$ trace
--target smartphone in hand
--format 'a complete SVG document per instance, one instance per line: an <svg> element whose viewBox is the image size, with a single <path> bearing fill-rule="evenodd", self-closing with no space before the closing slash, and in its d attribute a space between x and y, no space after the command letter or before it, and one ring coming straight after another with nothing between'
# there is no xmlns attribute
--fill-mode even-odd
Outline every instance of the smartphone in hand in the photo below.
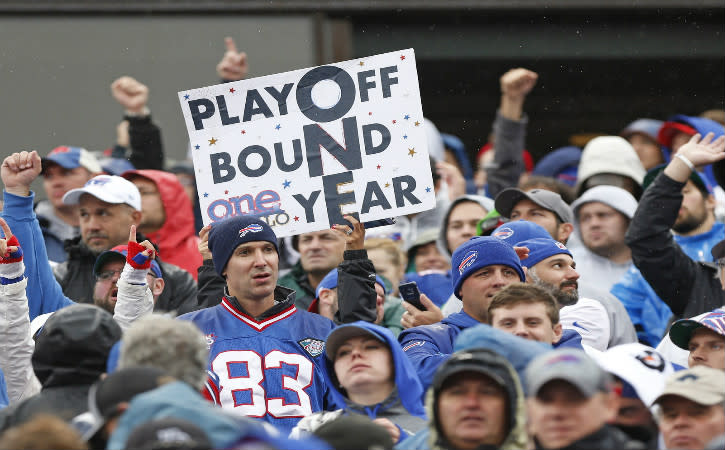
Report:
<svg viewBox="0 0 725 450"><path fill-rule="evenodd" d="M399 286L399 292L402 299L411 304L421 311L426 311L427 309L423 305L420 300L420 293L417 286L417 282L411 281L413 282L401 283Z"/></svg>

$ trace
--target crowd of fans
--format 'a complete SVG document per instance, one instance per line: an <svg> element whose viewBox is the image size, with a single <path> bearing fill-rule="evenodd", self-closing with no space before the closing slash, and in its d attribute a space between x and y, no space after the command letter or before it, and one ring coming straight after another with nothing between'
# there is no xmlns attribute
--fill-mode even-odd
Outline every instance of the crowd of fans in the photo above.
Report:
<svg viewBox="0 0 725 450"><path fill-rule="evenodd" d="M393 225L368 229L350 215L330 229L281 238L260 218L242 214L203 227L191 161L166 162L159 128L151 119L146 85L126 75L111 83L111 93L125 111L114 147L99 153L75 146L60 146L41 156L35 151L14 153L2 161L3 204L0 257L0 449L333 449L725 449L725 111L634 120L609 136L596 136L583 147L558 147L535 163L525 148L528 117L523 104L539 78L535 72L517 67L500 76L501 99L489 140L471 164L462 141L425 121L436 194L436 208L396 219ZM216 73L224 82L244 79L248 58L229 37ZM29 186L41 176L46 199L37 202Z"/></svg>

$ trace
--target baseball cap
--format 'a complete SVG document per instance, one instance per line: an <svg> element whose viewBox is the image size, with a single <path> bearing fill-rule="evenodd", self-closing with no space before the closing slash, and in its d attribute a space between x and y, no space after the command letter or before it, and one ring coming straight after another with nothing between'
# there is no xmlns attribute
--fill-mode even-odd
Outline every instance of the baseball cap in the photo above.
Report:
<svg viewBox="0 0 725 450"><path fill-rule="evenodd" d="M88 401L89 415L83 418L83 423L75 422L74 426L82 431L82 436L84 440L88 441L96 434L105 423L119 413L118 407L121 403L129 402L138 394L152 390L160 386L170 379L163 370L153 367L141 366L119 369L93 384L88 393Z"/></svg>
<svg viewBox="0 0 725 450"><path fill-rule="evenodd" d="M501 239L512 245L516 245L520 242L537 238L551 239L551 235L541 226L533 222L522 220L515 220L501 225L492 231L491 236Z"/></svg>
<svg viewBox="0 0 725 450"><path fill-rule="evenodd" d="M562 222L569 223L573 222L573 214L571 209L561 197L560 195L554 192L542 189L534 189L530 191L526 191L516 188L507 188L502 191L496 196L495 203L495 209L503 216L509 218L514 207L518 203L522 200L527 199L540 206L554 213Z"/></svg>
<svg viewBox="0 0 725 450"><path fill-rule="evenodd" d="M641 118L635 120L627 125L619 134L626 139L635 134L641 134L646 136L655 142L657 142L658 133L664 122L660 120L645 118Z"/></svg>
<svg viewBox="0 0 725 450"><path fill-rule="evenodd" d="M336 267L330 271L319 283L315 293L316 297L318 297L322 289L333 289L337 287L338 283L338 271ZM375 275L376 280L375 281L383 287L385 293L387 294L388 290L385 282L379 275Z"/></svg>
<svg viewBox="0 0 725 450"><path fill-rule="evenodd" d="M671 362L653 348L639 343L629 343L611 347L603 352L595 351L588 353L604 370L616 376L624 381L627 388L633 389L637 397L645 403L648 407L652 405L664 388L667 378L676 371Z"/></svg>
<svg viewBox="0 0 725 450"><path fill-rule="evenodd" d="M508 221L508 219L503 218L499 212L492 208L486 216L478 222L476 236L490 236L494 230L500 226Z"/></svg>
<svg viewBox="0 0 725 450"><path fill-rule="evenodd" d="M612 383L610 375L601 368L594 360L581 350L575 349L557 349L546 353L534 359L526 368L526 379L529 396L536 396L541 388L547 383L554 380L563 380L575 386L585 397L589 398L598 392L608 392L611 388Z"/></svg>
<svg viewBox="0 0 725 450"><path fill-rule="evenodd" d="M326 355L329 360L334 361L336 353L340 346L344 344L348 340L355 337L370 336L381 341L387 345L387 344L384 338L372 330L352 324L348 324L339 326L332 330L326 339L325 348Z"/></svg>
<svg viewBox="0 0 725 450"><path fill-rule="evenodd" d="M99 175L86 182L85 187L70 190L63 196L63 202L69 205L78 204L81 196L86 193L91 195L104 202L114 204L126 204L138 211L142 211L140 193L133 183L119 176L109 175Z"/></svg>
<svg viewBox="0 0 725 450"><path fill-rule="evenodd" d="M549 237L545 238L537 238L524 241L517 243L517 246L529 248L529 256L521 260L524 267L531 268L543 260L552 256L559 254L565 254L574 257L564 244Z"/></svg>
<svg viewBox="0 0 725 450"><path fill-rule="evenodd" d="M685 123L678 122L674 120L666 121L659 130L657 139L660 144L666 147L671 147L672 139L676 133L681 132L691 136L695 135L698 131L696 129ZM678 119L678 116L673 117Z"/></svg>
<svg viewBox="0 0 725 450"><path fill-rule="evenodd" d="M654 402L659 403L665 396L674 395L685 398L699 404L709 406L725 402L725 377L722 370L712 368L705 366L699 365L689 369L679 371L669 377L666 382L664 390Z"/></svg>
<svg viewBox="0 0 725 450"><path fill-rule="evenodd" d="M208 450L214 447L206 433L196 425L188 421L171 417L153 420L142 424L133 429L127 438L125 448L145 450L177 449L190 450Z"/></svg>
<svg viewBox="0 0 725 450"><path fill-rule="evenodd" d="M689 179L702 191L710 193L708 194L713 194L713 188L706 177L701 176L695 169L690 174ZM646 174L643 181L643 189L646 189L662 171L666 168L667 164L661 164L650 169Z"/></svg>
<svg viewBox="0 0 725 450"><path fill-rule="evenodd" d="M125 245L119 245L103 252L98 256L94 265L94 275L98 275L102 267L108 262L115 259L121 259L125 261L128 253L128 245L124 244ZM151 261L151 271L156 278L162 278L162 273L158 263L155 259Z"/></svg>
<svg viewBox="0 0 725 450"><path fill-rule="evenodd" d="M59 146L50 151L46 157L41 159L42 170L46 169L48 165L52 163L57 164L66 169L74 169L82 166L92 173L101 173L103 170L94 154L83 148L72 146Z"/></svg>
<svg viewBox="0 0 725 450"><path fill-rule="evenodd" d="M689 351L688 345L694 331L700 328L707 328L722 336L725 336L725 310L715 310L698 319L695 318L678 320L672 324L669 333L670 338L675 345Z"/></svg>

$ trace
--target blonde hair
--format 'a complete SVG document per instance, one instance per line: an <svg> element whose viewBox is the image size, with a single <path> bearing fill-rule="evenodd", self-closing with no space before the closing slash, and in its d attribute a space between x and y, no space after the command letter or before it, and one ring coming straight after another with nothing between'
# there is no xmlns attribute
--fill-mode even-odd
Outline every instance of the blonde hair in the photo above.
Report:
<svg viewBox="0 0 725 450"><path fill-rule="evenodd" d="M402 268L404 269L407 264L407 258L405 254L401 249L399 245L395 243L392 239L386 238L369 238L371 239L366 239L364 245L366 250L382 250L388 254L396 267Z"/></svg>

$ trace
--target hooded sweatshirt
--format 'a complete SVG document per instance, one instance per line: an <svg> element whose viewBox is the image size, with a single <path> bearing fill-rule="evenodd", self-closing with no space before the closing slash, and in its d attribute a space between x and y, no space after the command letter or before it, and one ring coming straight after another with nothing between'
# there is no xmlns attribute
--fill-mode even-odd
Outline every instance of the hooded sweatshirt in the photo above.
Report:
<svg viewBox="0 0 725 450"><path fill-rule="evenodd" d="M508 432L500 446L487 445L477 447L481 449L528 449L528 440L526 429L525 395L517 372L512 365L502 361L496 365L509 373L510 377L514 382L514 386L507 386L509 410L515 411L513 415L515 422ZM400 443L396 448L401 449L432 450L445 449L454 449L441 433L436 415L436 404L441 391L431 388L426 393L425 403L427 415L431 418L426 429ZM518 358L527 363L530 357L534 357L544 351L543 347L530 353L528 349L523 353L527 356ZM457 348L490 348L488 345L479 345L475 344L471 347L466 342L465 346L456 344Z"/></svg>
<svg viewBox="0 0 725 450"><path fill-rule="evenodd" d="M350 324L365 329L382 339L391 352L394 369L394 382L397 387L384 401L375 405L361 405L355 403L347 397L346 393L339 388L339 383L334 368L334 362L326 357L323 372L325 382L330 389L330 395L336 405L345 405L342 409L331 412L318 412L301 420L289 436L294 438L298 437L304 432L312 432L327 421L332 420L343 414L358 414L367 416L371 419L386 418L398 426L400 430L400 441L424 428L426 423L426 417L422 402L424 390L412 365L406 356L392 333L385 328L363 321L358 321Z"/></svg>
<svg viewBox="0 0 725 450"><path fill-rule="evenodd" d="M195 230L194 216L190 199L174 174L168 172L155 170L134 170L123 173L123 177L129 179L136 175L143 176L156 184L165 210L166 219L160 229L146 235L149 240L157 244L160 256L164 261L180 267L188 272L197 280L197 269L202 263L202 257L197 247L199 240Z"/></svg>

